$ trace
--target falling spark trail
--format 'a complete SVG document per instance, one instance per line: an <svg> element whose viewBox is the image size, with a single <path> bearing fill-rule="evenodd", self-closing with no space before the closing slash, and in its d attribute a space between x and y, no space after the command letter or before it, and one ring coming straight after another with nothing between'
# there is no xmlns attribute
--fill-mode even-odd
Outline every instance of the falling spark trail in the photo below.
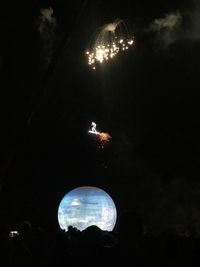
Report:
<svg viewBox="0 0 200 267"><path fill-rule="evenodd" d="M129 47L133 45L134 43L134 38L132 37L130 38L125 28L120 27L121 23L122 25L124 24L122 20L118 19L112 23L105 24L103 27L101 27L93 45L87 52L86 50L86 55L88 59L88 64L93 68L91 69L96 69L96 64L101 64L117 56L119 53L129 49Z"/></svg>

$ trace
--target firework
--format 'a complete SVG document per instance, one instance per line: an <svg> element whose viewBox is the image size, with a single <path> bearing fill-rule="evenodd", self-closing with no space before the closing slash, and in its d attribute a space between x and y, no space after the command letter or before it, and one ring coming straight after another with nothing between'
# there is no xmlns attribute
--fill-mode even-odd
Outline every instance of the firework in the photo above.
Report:
<svg viewBox="0 0 200 267"><path fill-rule="evenodd" d="M95 69L97 64L101 64L115 57L120 52L122 52L128 50L130 46L134 45L134 38L129 36L128 31L125 24L124 24L123 20L117 18L114 22L103 25L105 26L100 27L96 36L94 42L91 47L86 53L88 60L88 64L94 69Z"/></svg>
<svg viewBox="0 0 200 267"><path fill-rule="evenodd" d="M102 132L101 132L98 137L99 137L99 138L102 148L109 142L111 137L110 136L108 133Z"/></svg>
<svg viewBox="0 0 200 267"><path fill-rule="evenodd" d="M96 128L96 124L97 123L93 122L91 123L91 127L92 125L91 130L87 131L92 134L98 135L101 133L97 131Z"/></svg>
<svg viewBox="0 0 200 267"><path fill-rule="evenodd" d="M91 135L92 134L96 135L97 138L100 143L102 148L104 148L105 145L109 142L111 137L110 136L109 134L105 132L101 132L97 131L96 127L96 123L94 122L92 122L91 125L92 126L90 130L88 131Z"/></svg>

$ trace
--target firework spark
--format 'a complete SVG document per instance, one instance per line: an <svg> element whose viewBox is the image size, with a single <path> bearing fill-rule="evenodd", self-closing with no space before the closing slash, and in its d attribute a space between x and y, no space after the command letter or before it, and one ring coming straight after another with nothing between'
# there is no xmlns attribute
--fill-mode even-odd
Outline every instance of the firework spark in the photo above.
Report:
<svg viewBox="0 0 200 267"><path fill-rule="evenodd" d="M111 137L110 136L108 133L101 132L99 135L99 139L101 143L102 148L109 142Z"/></svg>
<svg viewBox="0 0 200 267"><path fill-rule="evenodd" d="M92 122L91 125L92 126L90 130L88 131L91 135L92 134L96 135L98 140L100 143L102 148L104 148L105 145L109 142L111 137L110 136L108 133L104 132L100 132L96 130L96 123L94 122Z"/></svg>
<svg viewBox="0 0 200 267"><path fill-rule="evenodd" d="M123 21L119 19L118 19L111 23L106 24L102 27L101 27L90 50L89 49L86 53L88 60L88 64L94 69L95 69L97 64L101 64L110 59L114 58L118 53L130 49L128 48L134 44L134 38L128 36L127 30Z"/></svg>

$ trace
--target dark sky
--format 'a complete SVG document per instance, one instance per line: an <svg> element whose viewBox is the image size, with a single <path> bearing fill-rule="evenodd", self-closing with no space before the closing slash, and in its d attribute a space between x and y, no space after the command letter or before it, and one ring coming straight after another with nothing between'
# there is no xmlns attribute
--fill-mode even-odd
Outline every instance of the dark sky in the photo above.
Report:
<svg viewBox="0 0 200 267"><path fill-rule="evenodd" d="M1 214L5 221L11 224L27 218L35 223L58 227L56 215L59 202L65 193L77 186L86 185L98 186L105 190L113 197L119 212L129 209L139 210L146 223L189 223L200 219L200 104L200 79L199 75L200 65L200 1L124 1L120 3L113 1L70 1L62 0L47 1L22 0L1 2L1 17L0 69L1 77L0 118L1 122L0 141ZM90 43L97 28L118 17L122 18L129 29L129 33L135 36L135 46L93 72L89 67L84 54ZM87 133L91 121L95 121L98 128L109 133L112 137L110 143L104 149L100 149L97 142ZM39 23L40 8L46 8L52 6L54 22L39 33ZM169 26L169 14L175 14L177 21L174 26Z"/></svg>

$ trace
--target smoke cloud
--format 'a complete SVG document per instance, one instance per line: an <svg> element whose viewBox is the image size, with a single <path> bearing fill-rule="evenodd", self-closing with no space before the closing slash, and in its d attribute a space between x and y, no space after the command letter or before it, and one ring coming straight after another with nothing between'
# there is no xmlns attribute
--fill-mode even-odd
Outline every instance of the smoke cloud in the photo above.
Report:
<svg viewBox="0 0 200 267"><path fill-rule="evenodd" d="M194 1L191 7L187 9L181 9L181 12L179 11L167 13L164 17L158 18L155 19L150 25L148 31L149 31L153 32L156 36L157 43L159 43L162 47L166 47L172 43L176 42L177 41L186 39L195 41L200 39L200 2L198 0Z"/></svg>
<svg viewBox="0 0 200 267"><path fill-rule="evenodd" d="M150 26L150 30L156 33L157 35L158 40L162 45L166 46L172 43L178 39L179 37L179 32L182 20L182 17L179 11L175 12L177 13L169 13L167 14L162 18L155 19Z"/></svg>
<svg viewBox="0 0 200 267"><path fill-rule="evenodd" d="M188 16L190 21L188 29L186 30L186 34L188 38L193 39L199 39L200 37L200 2L197 0L195 2L194 0L194 5L192 10L189 14Z"/></svg>
<svg viewBox="0 0 200 267"><path fill-rule="evenodd" d="M172 13L166 14L164 18L155 19L151 26L152 30L157 31L161 31L163 29L169 31L171 31L175 29L180 25L182 17L180 13L181 12L175 12L177 13Z"/></svg>
<svg viewBox="0 0 200 267"><path fill-rule="evenodd" d="M51 63L53 55L54 48L56 39L56 31L55 33L56 27L56 19L57 18L53 17L53 10L50 6L49 8L41 8L40 11L40 15L38 18L38 30L40 35L41 43L41 58L44 62L44 65L47 66Z"/></svg>
<svg viewBox="0 0 200 267"><path fill-rule="evenodd" d="M41 35L44 34L47 27L48 26L55 27L56 23L56 19L52 16L53 14L53 10L50 6L49 8L41 8L40 11L39 22L39 26L38 28L39 32Z"/></svg>

